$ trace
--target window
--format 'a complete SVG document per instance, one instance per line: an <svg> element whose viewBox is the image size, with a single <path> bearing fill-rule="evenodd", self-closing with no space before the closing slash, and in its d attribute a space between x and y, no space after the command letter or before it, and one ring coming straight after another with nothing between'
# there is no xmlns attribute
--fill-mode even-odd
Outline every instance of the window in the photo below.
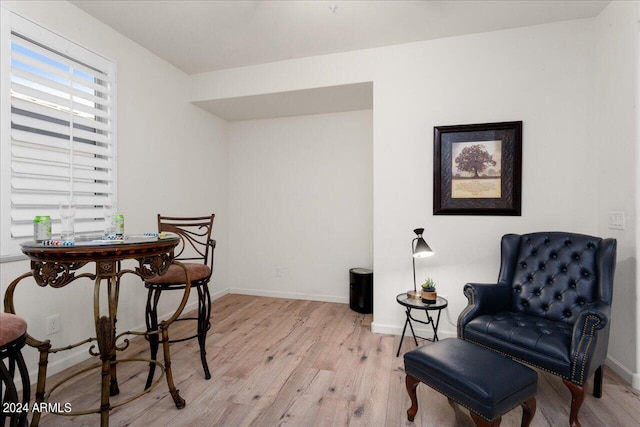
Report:
<svg viewBox="0 0 640 427"><path fill-rule="evenodd" d="M20 255L19 243L33 238L33 218L37 215L48 215L52 217L53 235L59 233L58 202L71 199L77 202L75 233L95 233L104 230L103 206L114 204L116 195L115 70L114 63L37 25L3 9L2 14L1 89L2 117L0 125L2 130L0 158L1 171L1 255L4 260Z"/></svg>

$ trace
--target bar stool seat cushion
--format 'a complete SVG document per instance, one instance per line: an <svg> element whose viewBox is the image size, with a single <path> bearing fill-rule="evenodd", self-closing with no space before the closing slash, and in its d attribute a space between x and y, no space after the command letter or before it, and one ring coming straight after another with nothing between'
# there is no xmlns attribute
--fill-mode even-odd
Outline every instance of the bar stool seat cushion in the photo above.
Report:
<svg viewBox="0 0 640 427"><path fill-rule="evenodd" d="M171 284L178 285L186 283L186 276L183 268L175 264L172 264L164 275L159 275L145 281L152 284ZM199 263L182 263L186 268L189 274L189 279L193 282L209 278L211 274L211 270L209 266Z"/></svg>
<svg viewBox="0 0 640 427"><path fill-rule="evenodd" d="M15 341L24 335L27 330L27 324L25 320L15 314L7 313L0 313L0 348Z"/></svg>

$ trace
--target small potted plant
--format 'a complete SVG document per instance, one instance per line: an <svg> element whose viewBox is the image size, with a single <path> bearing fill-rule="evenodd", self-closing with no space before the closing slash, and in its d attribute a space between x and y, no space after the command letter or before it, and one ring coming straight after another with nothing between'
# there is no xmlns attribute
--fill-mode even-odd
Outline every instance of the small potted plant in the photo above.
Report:
<svg viewBox="0 0 640 427"><path fill-rule="evenodd" d="M428 303L435 303L437 299L437 295L435 282L431 278L427 278L422 285L422 292L421 297L423 302Z"/></svg>

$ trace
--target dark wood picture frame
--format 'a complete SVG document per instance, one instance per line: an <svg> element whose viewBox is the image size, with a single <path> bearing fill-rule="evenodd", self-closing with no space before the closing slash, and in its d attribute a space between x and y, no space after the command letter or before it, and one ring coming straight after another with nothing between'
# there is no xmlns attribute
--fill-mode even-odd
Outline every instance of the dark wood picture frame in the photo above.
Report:
<svg viewBox="0 0 640 427"><path fill-rule="evenodd" d="M433 211L434 215L476 215L521 216L522 121L446 126L434 126L434 200Z"/></svg>

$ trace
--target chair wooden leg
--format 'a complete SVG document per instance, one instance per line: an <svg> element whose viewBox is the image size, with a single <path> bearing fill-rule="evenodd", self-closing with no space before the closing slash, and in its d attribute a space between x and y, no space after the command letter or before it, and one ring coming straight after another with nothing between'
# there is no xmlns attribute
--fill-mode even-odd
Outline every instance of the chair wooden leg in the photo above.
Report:
<svg viewBox="0 0 640 427"><path fill-rule="evenodd" d="M601 398L602 396L603 371L603 369L602 365L596 369L594 377L593 394L596 398Z"/></svg>
<svg viewBox="0 0 640 427"><path fill-rule="evenodd" d="M535 396L533 396L521 404L523 410L523 414L521 423L521 427L529 427L532 420L535 414L536 410L536 401Z"/></svg>
<svg viewBox="0 0 640 427"><path fill-rule="evenodd" d="M414 421L415 416L418 410L418 404L416 392L417 386L421 381L410 375L408 373L405 380L407 392L408 392L412 405L407 411L408 419L410 421Z"/></svg>
<svg viewBox="0 0 640 427"><path fill-rule="evenodd" d="M584 386L581 386L564 379L563 378L563 383L568 387L571 393L572 397L570 416L570 427L582 427L578 419L578 414L585 397L585 390Z"/></svg>
<svg viewBox="0 0 640 427"><path fill-rule="evenodd" d="M498 427L501 423L501 417L499 417L491 422L487 421L479 416L472 412L470 412L471 417L475 423L476 427Z"/></svg>

